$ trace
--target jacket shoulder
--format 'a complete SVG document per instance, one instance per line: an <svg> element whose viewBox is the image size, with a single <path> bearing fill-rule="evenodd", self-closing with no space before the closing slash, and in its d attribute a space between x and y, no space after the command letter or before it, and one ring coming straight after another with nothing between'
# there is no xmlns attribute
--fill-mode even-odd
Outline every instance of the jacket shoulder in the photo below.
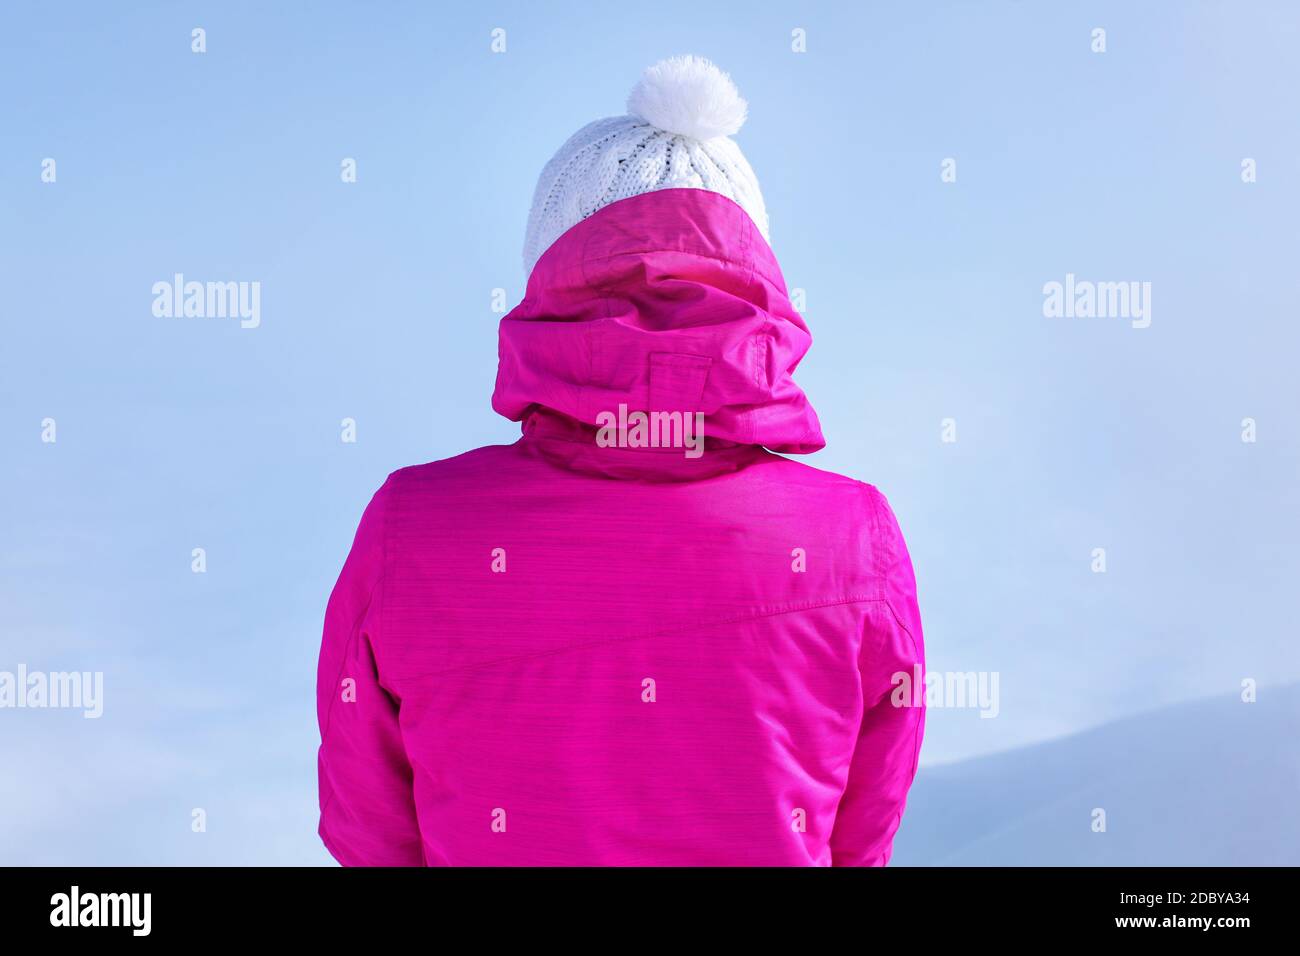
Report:
<svg viewBox="0 0 1300 956"><path fill-rule="evenodd" d="M907 553L900 529L889 501L876 485L837 473L822 469L772 453L771 461L781 481L793 484L808 491L810 506L822 511L829 507L834 509L843 523L855 527L867 540L860 542L863 549L870 557L871 570L878 575L888 574Z"/></svg>
<svg viewBox="0 0 1300 956"><path fill-rule="evenodd" d="M512 453L513 445L491 445L478 448L444 459L406 466L393 471L388 477L386 486L397 492L417 490L423 486L433 485L467 479L480 480L501 474L501 465Z"/></svg>
<svg viewBox="0 0 1300 956"><path fill-rule="evenodd" d="M839 473L819 468L773 453L769 453L769 462L783 480L817 488L827 494L843 496L845 500L855 500L870 513L874 513L885 500L883 493L874 485Z"/></svg>

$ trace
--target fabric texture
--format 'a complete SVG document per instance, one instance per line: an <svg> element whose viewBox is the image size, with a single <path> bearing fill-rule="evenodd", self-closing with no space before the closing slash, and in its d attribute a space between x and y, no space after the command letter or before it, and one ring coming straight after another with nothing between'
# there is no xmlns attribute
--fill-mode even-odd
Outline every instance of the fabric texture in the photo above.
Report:
<svg viewBox="0 0 1300 956"><path fill-rule="evenodd" d="M605 118L588 124L567 140L546 165L537 182L527 225L523 256L525 274L531 273L539 257L571 227L612 203L656 190L686 188L710 191L728 197L746 211L764 238L768 238L768 218L757 178L736 143L728 137L744 122L746 106L728 76L707 60L690 56L672 58L649 67L629 97L629 115Z"/></svg>
<svg viewBox="0 0 1300 956"><path fill-rule="evenodd" d="M807 453L824 445L816 414L791 376L811 341L769 248L750 216L724 195L673 188L614 202L567 231L538 262L520 305L502 320L494 409L523 425L519 441L395 471L372 498L327 608L318 677L320 833L331 854L345 865L882 865L888 861L924 733L923 639L912 565L893 511L875 487L790 460L768 449ZM704 416L703 453L691 458L673 443L601 445L598 428L619 405L649 414Z"/></svg>

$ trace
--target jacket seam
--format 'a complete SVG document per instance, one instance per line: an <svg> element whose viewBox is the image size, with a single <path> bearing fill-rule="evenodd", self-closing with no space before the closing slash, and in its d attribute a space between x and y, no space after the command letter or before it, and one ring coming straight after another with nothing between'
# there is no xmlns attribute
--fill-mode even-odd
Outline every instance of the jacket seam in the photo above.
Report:
<svg viewBox="0 0 1300 956"><path fill-rule="evenodd" d="M333 712L338 702L337 698L340 679L347 665L350 650L356 642L361 628L361 624L368 612L375 592L379 584L378 580L368 594L363 606L353 623L349 638L344 647L342 657L332 686L329 691L330 702L321 736L320 760L323 765L327 763L324 751L332 725ZM322 818L334 801L338 789L331 785L329 796L321 807Z"/></svg>
<svg viewBox="0 0 1300 956"><path fill-rule="evenodd" d="M749 262L729 257L688 249L666 249L658 247L623 251L599 255L584 256L581 271L584 284L590 285L587 275L587 267L589 263L601 262L626 257L638 257L658 253L673 252L721 263L743 271L744 275L744 282L747 287L756 277L767 283L774 284L764 271L759 270L751 257Z"/></svg>
<svg viewBox="0 0 1300 956"><path fill-rule="evenodd" d="M386 496L381 502L380 515L380 571L378 577L369 590L362 606L355 617L348 640L344 646L340 664L330 691L330 704L321 736L321 762L326 763L324 749L331 729L334 710L337 704L337 696L341 676L346 668L350 652L358 640L363 622L367 616L377 594L380 598L378 608L380 629L383 629L385 604L381 590L387 579L387 562L388 504ZM322 818L334 801L338 790L331 785L330 794L321 808ZM393 477L390 473L379 493L384 494ZM378 678L378 655L372 647Z"/></svg>
<svg viewBox="0 0 1300 956"><path fill-rule="evenodd" d="M882 532L884 524L880 505L881 494L869 485L863 484L864 489L871 499L872 521L872 539L880 545L886 545L885 537ZM884 547L875 549L872 558L872 569L879 578L883 578L888 569L889 565L883 552ZM892 553L892 542L887 545Z"/></svg>
<svg viewBox="0 0 1300 956"><path fill-rule="evenodd" d="M920 663L924 671L924 664L915 638L911 631L893 606L892 602L886 598L882 600L897 625L907 636L912 648L912 656L914 663ZM911 779L914 780L919 766L919 738L923 721L918 716L914 730L913 745L913 760L911 774ZM922 707L918 709L924 714L924 685L922 691ZM901 810L899 816L901 821Z"/></svg>
<svg viewBox="0 0 1300 956"><path fill-rule="evenodd" d="M349 637L343 648L342 658L339 665L331 692L330 706L326 716L326 724L322 732L322 744L328 736L332 723L332 715L337 702L336 695L340 678L347 666L350 651L356 643L361 629L361 625L369 611L375 592L380 584L377 580L370 590L364 603L353 621Z"/></svg>
<svg viewBox="0 0 1300 956"><path fill-rule="evenodd" d="M673 627L656 629L610 638L573 644L534 653L514 655L460 665L449 668L410 675L401 675L398 679L406 681L417 680L479 668L491 667L520 661L533 660L610 644L628 642L690 630L716 627L759 620L804 611L855 604L885 603L885 598L855 595L845 598L820 601L813 601L784 606L765 612L735 615L702 623L694 622Z"/></svg>

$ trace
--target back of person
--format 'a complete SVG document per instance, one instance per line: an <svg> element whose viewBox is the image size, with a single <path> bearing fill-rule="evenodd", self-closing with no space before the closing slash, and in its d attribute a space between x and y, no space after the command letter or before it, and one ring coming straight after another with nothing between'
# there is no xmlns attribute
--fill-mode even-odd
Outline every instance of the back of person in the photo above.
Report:
<svg viewBox="0 0 1300 956"><path fill-rule="evenodd" d="M790 376L811 342L767 243L760 197L671 180L671 155L648 189L608 200L572 223L546 224L591 145L578 134L543 173L532 221L559 234L530 238L529 284L524 301L502 321L495 409L524 427L520 441L394 472L369 504L327 611L318 680L322 839L340 863L358 865L884 865L915 770L923 730L923 646L912 567L893 513L876 488L772 454L810 452L824 445L816 415ZM620 136L641 141L631 153L644 165L660 146L743 180L725 137L701 139L637 116L599 122L590 140L606 151Z"/></svg>

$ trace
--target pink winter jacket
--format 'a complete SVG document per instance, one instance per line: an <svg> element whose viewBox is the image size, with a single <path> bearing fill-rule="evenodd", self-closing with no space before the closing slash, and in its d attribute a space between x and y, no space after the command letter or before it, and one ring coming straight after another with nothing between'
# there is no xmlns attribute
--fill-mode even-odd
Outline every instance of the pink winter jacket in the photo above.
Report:
<svg viewBox="0 0 1300 956"><path fill-rule="evenodd" d="M772 454L812 452L824 445L816 415L790 375L812 342L768 246L741 207L710 191L671 188L615 202L570 229L536 263L523 302L502 320L494 409L523 424L521 440L394 472L369 503L326 612L318 678L320 835L331 854L344 865L885 865L917 765L924 720L921 696L907 691L923 672L923 646L913 571L895 516L875 487ZM703 453L671 445L670 416L657 415L661 447L642 447L646 429L607 427L620 407L704 416Z"/></svg>

